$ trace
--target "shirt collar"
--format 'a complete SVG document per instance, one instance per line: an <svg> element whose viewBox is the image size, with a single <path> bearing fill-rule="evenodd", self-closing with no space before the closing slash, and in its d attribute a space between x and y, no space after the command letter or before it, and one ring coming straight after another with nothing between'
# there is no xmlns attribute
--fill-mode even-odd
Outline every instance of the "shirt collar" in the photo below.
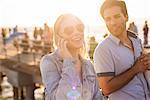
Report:
<svg viewBox="0 0 150 100"><path fill-rule="evenodd" d="M118 45L121 43L120 39L115 36L111 34L110 33L109 37L112 41ZM129 35L128 34L129 39L133 42L134 40L134 38Z"/></svg>
<svg viewBox="0 0 150 100"><path fill-rule="evenodd" d="M115 35L110 34L109 37L112 41L118 45L119 45L121 41L119 41L121 40L114 36Z"/></svg>

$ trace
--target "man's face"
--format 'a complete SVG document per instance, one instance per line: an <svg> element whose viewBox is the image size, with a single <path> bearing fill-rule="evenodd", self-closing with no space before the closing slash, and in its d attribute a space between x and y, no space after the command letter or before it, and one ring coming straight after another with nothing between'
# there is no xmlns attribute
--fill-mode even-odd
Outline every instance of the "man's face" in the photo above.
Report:
<svg viewBox="0 0 150 100"><path fill-rule="evenodd" d="M127 17L124 16L122 11L120 7L118 6L113 6L113 7L105 9L104 14L104 19L106 23L106 25L111 34L112 34L117 37L118 37L126 31L126 27Z"/></svg>

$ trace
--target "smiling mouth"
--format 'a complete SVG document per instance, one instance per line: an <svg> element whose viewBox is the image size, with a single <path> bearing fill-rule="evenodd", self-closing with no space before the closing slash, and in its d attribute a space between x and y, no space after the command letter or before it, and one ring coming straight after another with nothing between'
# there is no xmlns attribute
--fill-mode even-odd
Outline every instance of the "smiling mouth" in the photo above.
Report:
<svg viewBox="0 0 150 100"><path fill-rule="evenodd" d="M82 39L80 38L76 39L73 40L77 41L80 41Z"/></svg>
<svg viewBox="0 0 150 100"><path fill-rule="evenodd" d="M75 37L76 38L72 38L74 39L72 40L79 41L83 38L79 37Z"/></svg>

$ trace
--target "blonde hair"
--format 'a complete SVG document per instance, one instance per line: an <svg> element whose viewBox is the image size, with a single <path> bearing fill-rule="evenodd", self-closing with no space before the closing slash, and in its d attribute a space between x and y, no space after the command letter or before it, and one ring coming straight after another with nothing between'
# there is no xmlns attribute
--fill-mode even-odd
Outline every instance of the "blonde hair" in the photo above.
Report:
<svg viewBox="0 0 150 100"><path fill-rule="evenodd" d="M58 40L59 38L63 38L64 37L60 37L59 32L61 25L64 21L71 17L74 17L78 20L84 25L82 21L77 17L71 14L63 14L59 16L56 21L54 25L54 40L55 48L59 47L58 46ZM87 55L86 51L86 47L85 43L86 44L84 40L84 45L82 46L84 47L80 48L80 56L82 57L86 57Z"/></svg>

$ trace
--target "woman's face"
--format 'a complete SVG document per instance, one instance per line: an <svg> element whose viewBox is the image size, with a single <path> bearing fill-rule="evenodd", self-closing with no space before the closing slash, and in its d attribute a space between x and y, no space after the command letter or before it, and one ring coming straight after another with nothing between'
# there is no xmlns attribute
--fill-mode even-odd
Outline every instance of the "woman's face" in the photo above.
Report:
<svg viewBox="0 0 150 100"><path fill-rule="evenodd" d="M67 47L73 49L78 49L82 47L84 43L84 26L80 20L79 20L75 17L71 17L73 16L66 18L62 21L62 22L60 26L59 33L58 31L59 36L66 40L67 40Z"/></svg>

